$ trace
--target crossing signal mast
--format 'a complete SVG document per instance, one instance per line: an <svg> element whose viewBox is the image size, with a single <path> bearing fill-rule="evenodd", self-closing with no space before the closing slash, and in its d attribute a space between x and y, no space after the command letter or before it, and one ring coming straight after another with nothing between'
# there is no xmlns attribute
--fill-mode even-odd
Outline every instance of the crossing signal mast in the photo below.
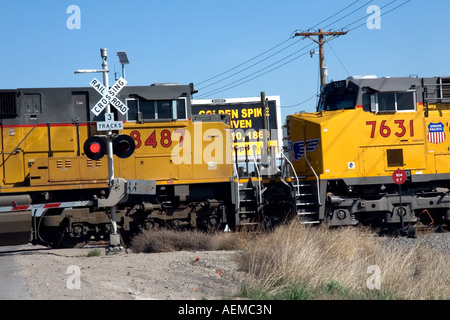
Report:
<svg viewBox="0 0 450 320"><path fill-rule="evenodd" d="M326 70L324 50L324 44L334 38L334 37L347 34L347 31L332 31L324 32L323 29L319 29L318 32L296 32L293 37L300 36L306 37L315 42L319 45L320 80L322 87L326 85L326 78L327 74ZM312 37L317 36L317 39ZM324 37L328 36L328 38Z"/></svg>
<svg viewBox="0 0 450 320"><path fill-rule="evenodd" d="M116 96L119 92L126 84L126 80L122 77L117 80L110 89L108 77L107 48L100 49L102 61L102 69L96 70L78 70L74 73L103 73L103 84L95 78L89 83L102 97L91 110L97 116L105 109L105 121L97 122L97 131L107 131L106 136L106 142L104 139L105 135L101 136L92 136L85 141L83 149L87 157L93 160L99 160L106 154L108 158L108 177L110 193L114 190L115 184L118 183L114 177L114 167L113 154L121 158L126 158L132 155L135 149L135 144L133 139L129 136L122 134L113 133L113 130L123 130L123 121L114 121L114 113L111 112L111 104L124 115L128 112L128 107ZM105 206L109 207L111 226L109 252L118 252L122 251L120 243L120 235L117 230L116 217L116 205L109 205L107 201ZM129 60L120 62L124 64Z"/></svg>

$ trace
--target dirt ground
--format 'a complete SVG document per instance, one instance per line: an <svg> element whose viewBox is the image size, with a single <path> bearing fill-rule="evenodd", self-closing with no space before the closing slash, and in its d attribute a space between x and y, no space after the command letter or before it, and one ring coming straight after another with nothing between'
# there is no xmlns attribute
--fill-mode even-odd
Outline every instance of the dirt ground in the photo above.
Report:
<svg viewBox="0 0 450 320"><path fill-rule="evenodd" d="M237 264L234 259L238 252L232 251L186 251L163 253L133 253L129 250L114 254L106 254L105 248L96 248L102 255L87 257L94 248L68 249L58 249L38 248L30 245L30 249L14 255L14 260L17 267L17 274L23 278L31 299L36 300L150 300L211 300L232 299L242 284L245 274L237 269Z"/></svg>

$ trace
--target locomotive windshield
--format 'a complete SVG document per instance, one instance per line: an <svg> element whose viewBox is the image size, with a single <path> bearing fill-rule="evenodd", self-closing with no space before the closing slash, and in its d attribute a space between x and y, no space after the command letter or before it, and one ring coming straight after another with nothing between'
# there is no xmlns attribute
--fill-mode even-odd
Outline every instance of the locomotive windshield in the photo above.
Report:
<svg viewBox="0 0 450 320"><path fill-rule="evenodd" d="M351 92L346 92L341 94L322 94L318 107L318 111L331 111L345 109L355 109L355 101L356 97L355 93Z"/></svg>

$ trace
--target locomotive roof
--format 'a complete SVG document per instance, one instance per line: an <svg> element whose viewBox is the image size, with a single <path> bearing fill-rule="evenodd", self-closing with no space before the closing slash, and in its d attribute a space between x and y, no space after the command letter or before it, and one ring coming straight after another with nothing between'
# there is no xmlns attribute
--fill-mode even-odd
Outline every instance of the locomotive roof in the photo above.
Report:
<svg viewBox="0 0 450 320"><path fill-rule="evenodd" d="M317 111L324 110L349 109L362 105L365 111L371 111L369 99L369 95L381 93L406 92L414 92L412 98L417 103L450 103L450 77L425 77L421 78L417 77L385 77L379 78L375 76L353 76L343 80L330 82L322 89L321 98L317 107ZM344 98L348 102L342 102Z"/></svg>
<svg viewBox="0 0 450 320"><path fill-rule="evenodd" d="M47 122L88 121L96 121L104 117L94 116L91 110L97 102L101 99L101 95L92 87L54 87L52 88L22 88L6 90L0 90L0 116L4 124L29 124ZM190 96L195 92L193 84L186 85L174 84L155 84L147 86L125 86L116 96L123 101L130 98L137 98L145 100L176 100L182 97L187 98L187 111L190 115ZM119 114L119 120L122 120L123 116Z"/></svg>
<svg viewBox="0 0 450 320"><path fill-rule="evenodd" d="M425 77L421 78L415 77L383 77L379 78L375 76L351 76L344 80L337 81L333 81L326 85L326 89L335 89L339 86L335 85L342 82L346 82L345 87L354 89L359 88L365 88L377 92L402 91L413 90L421 87L438 85L443 83L445 84L450 82L450 77Z"/></svg>
<svg viewBox="0 0 450 320"><path fill-rule="evenodd" d="M378 78L358 78L350 77L346 80L353 83L361 88L368 87L373 90L381 92L390 91L404 91L412 89L422 84L422 79L413 77L400 77L392 78L388 77Z"/></svg>
<svg viewBox="0 0 450 320"><path fill-rule="evenodd" d="M137 95L148 100L160 100L164 99L166 100L175 99L181 96L186 96L194 93L193 85L167 84L153 84L148 86L127 86L122 89L118 95L126 97L133 95ZM36 88L28 88L6 89L0 90L0 92L9 92L13 91L26 93L33 92L38 93L45 92L54 95L65 94L68 92L97 92L91 87L40 87Z"/></svg>

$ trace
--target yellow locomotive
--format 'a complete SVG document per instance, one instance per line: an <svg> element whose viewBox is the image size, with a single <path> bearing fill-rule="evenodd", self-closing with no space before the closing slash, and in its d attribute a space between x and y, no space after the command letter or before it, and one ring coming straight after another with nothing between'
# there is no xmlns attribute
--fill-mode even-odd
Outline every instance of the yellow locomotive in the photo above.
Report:
<svg viewBox="0 0 450 320"><path fill-rule="evenodd" d="M91 110L100 95L92 88L49 88L4 90L0 91L0 103L2 154L0 176L0 243L5 244L23 243L29 241L45 243L54 246L64 245L71 246L93 239L102 239L111 229L106 207L117 206L117 221L122 231L129 232L160 225L211 228L226 222L231 200L230 180L234 170L230 152L224 152L225 148L231 149L228 118L220 115L191 115L191 96L194 91L193 85L160 84L150 86L126 87L116 96L130 108L126 116L116 112L116 118L123 123L123 130L117 131L116 138L129 137L114 145L114 173L118 180L110 193L108 178L108 159L103 157L105 145L102 141L104 132L97 131L96 122L104 119L103 113L96 116ZM133 146L131 152L128 144L131 139Z"/></svg>
<svg viewBox="0 0 450 320"><path fill-rule="evenodd" d="M414 77L384 78L366 77L350 77L345 80L332 82L324 86L316 113L299 113L288 116L286 120L287 147L293 167L291 177L295 174L302 180L307 192L296 191L297 213L311 223L324 221L331 226L379 223L397 225L403 220L406 225L413 224L420 219L430 223L434 221L446 222L450 221L450 143L449 132L450 108L450 78L418 78ZM393 171L402 169L407 178L400 191L393 178Z"/></svg>

